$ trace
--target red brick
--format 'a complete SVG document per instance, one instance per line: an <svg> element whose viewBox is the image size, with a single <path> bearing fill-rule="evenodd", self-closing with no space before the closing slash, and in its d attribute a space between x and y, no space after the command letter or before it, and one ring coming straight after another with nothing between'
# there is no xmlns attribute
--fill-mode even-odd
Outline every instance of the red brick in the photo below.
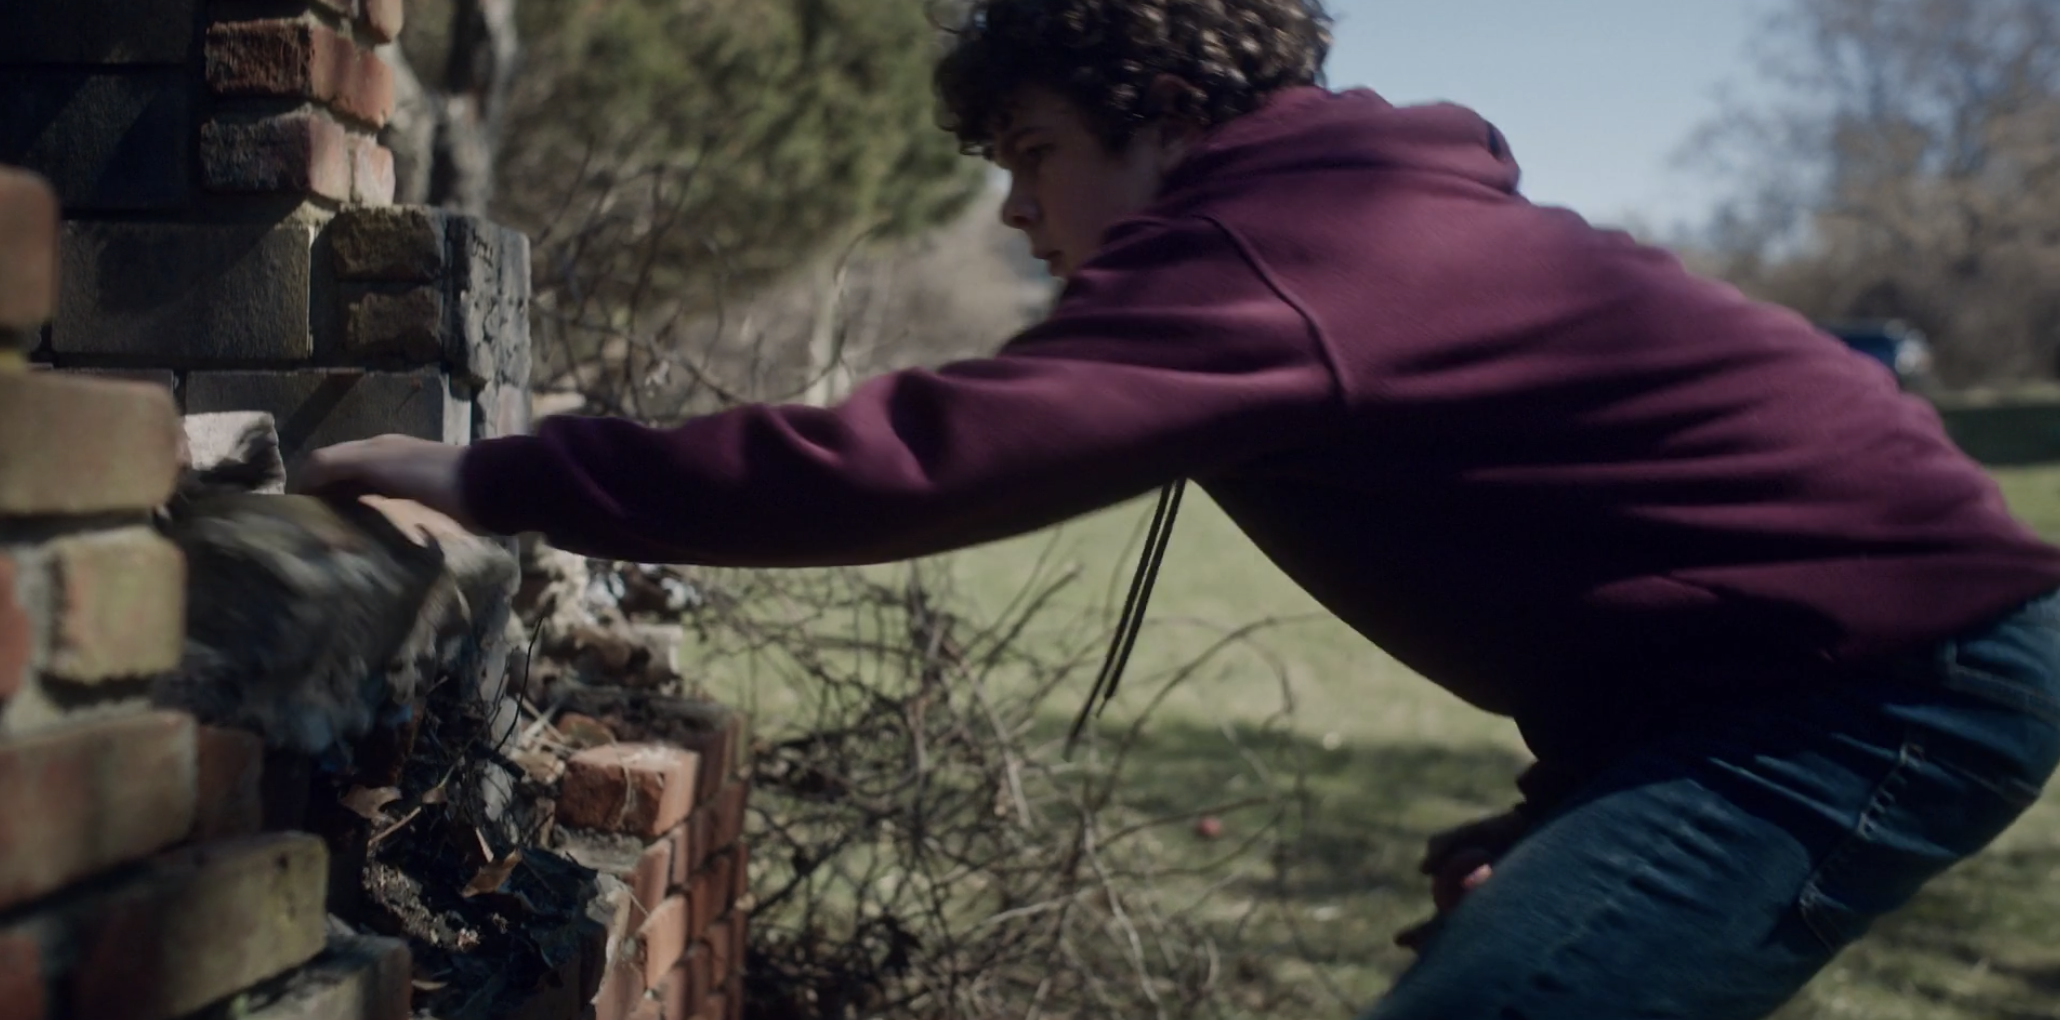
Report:
<svg viewBox="0 0 2060 1020"><path fill-rule="evenodd" d="M192 719L182 713L154 712L90 722L0 743L0 849L0 910L30 900L113 866L144 857L184 837L193 828L196 767L195 734Z"/></svg>
<svg viewBox="0 0 2060 1020"><path fill-rule="evenodd" d="M713 885L714 869L705 868L693 875L685 896L690 907L689 932L695 938L701 938L723 911L720 892Z"/></svg>
<svg viewBox="0 0 2060 1020"><path fill-rule="evenodd" d="M341 202L351 197L351 169L347 133L341 125L325 116L307 112L296 112L249 122L210 121L201 128L201 152L203 183L208 189L220 192L279 192L317 195Z"/></svg>
<svg viewBox="0 0 2060 1020"><path fill-rule="evenodd" d="M56 299L56 271L60 214L56 194L47 181L35 173L0 166L0 347L10 346L9 333L17 343L53 315Z"/></svg>
<svg viewBox="0 0 2060 1020"><path fill-rule="evenodd" d="M709 952L705 945L697 941L688 946L681 959L654 991L661 1006L661 1016L666 1020L685 1020L692 1015L692 1010L705 996L708 986L708 966Z"/></svg>
<svg viewBox="0 0 2060 1020"><path fill-rule="evenodd" d="M669 897L656 906L637 930L638 948L636 959L642 970L644 987L654 989L680 960L692 938L692 934L688 929L688 904L682 897Z"/></svg>
<svg viewBox="0 0 2060 1020"><path fill-rule="evenodd" d="M207 82L215 92L225 95L259 95L308 99L329 104L333 110L377 128L384 125L393 112L395 89L392 69L372 51L358 47L351 39L310 18L217 23L207 30L205 67Z"/></svg>
<svg viewBox="0 0 2060 1020"><path fill-rule="evenodd" d="M290 978L277 1000L255 1011L239 1014L246 1020L408 1020L412 1008L411 955L405 940L362 936L331 937L322 954ZM577 999L567 999L568 1010L532 1020L557 1020L578 1013Z"/></svg>
<svg viewBox="0 0 2060 1020"><path fill-rule="evenodd" d="M195 824L190 840L201 842L257 835L264 823L263 773L264 743L254 732L202 725L197 732L197 787Z"/></svg>
<svg viewBox="0 0 2060 1020"><path fill-rule="evenodd" d="M662 1020L662 1007L658 1000L647 997L637 1001L633 1007L627 1015L630 1020Z"/></svg>
<svg viewBox="0 0 2060 1020"><path fill-rule="evenodd" d="M643 972L635 960L619 959L609 963L599 989L592 1002L595 1020L625 1020L644 994Z"/></svg>
<svg viewBox="0 0 2060 1020"><path fill-rule="evenodd" d="M38 944L26 935L14 932L0 932L0 1015L10 1020L40 1020L45 1014L45 983Z"/></svg>
<svg viewBox="0 0 2060 1020"><path fill-rule="evenodd" d="M349 141L352 166L352 204L365 207L383 207L392 205L397 187L396 172L393 152L373 139L365 136L352 135Z"/></svg>
<svg viewBox="0 0 2060 1020"><path fill-rule="evenodd" d="M730 915L725 916L710 924L701 941L709 948L713 987L719 988L733 971L735 962L734 941L729 927Z"/></svg>
<svg viewBox="0 0 2060 1020"><path fill-rule="evenodd" d="M46 672L66 680L83 683L145 676L176 668L183 652L185 621L185 564L179 549L148 527L137 527L63 537L48 544L57 609Z"/></svg>
<svg viewBox="0 0 2060 1020"><path fill-rule="evenodd" d="M683 886L688 883L692 875L704 866L712 852L714 809L711 804L695 811L688 821L684 841L685 859L674 866L675 884Z"/></svg>
<svg viewBox="0 0 2060 1020"><path fill-rule="evenodd" d="M625 851L612 845L607 839L589 841L578 834L571 834L566 849L568 855L581 865L616 878L624 882L629 905L623 930L629 930L641 925L651 909L664 900L668 891L673 855L673 842L665 836L654 840L640 850Z"/></svg>
<svg viewBox="0 0 2060 1020"><path fill-rule="evenodd" d="M33 637L35 630L30 612L24 601L30 597L18 585L19 573L15 559L0 550L0 705L17 692L32 667Z"/></svg>
<svg viewBox="0 0 2060 1020"><path fill-rule="evenodd" d="M0 516L70 515L156 508L170 496L178 469L180 423L171 395L159 387L141 383L41 373L0 373Z"/></svg>
<svg viewBox="0 0 2060 1020"><path fill-rule="evenodd" d="M404 0L363 0L361 23L372 37L380 43L389 43L397 39L404 26Z"/></svg>
<svg viewBox="0 0 2060 1020"><path fill-rule="evenodd" d="M749 784L742 781L732 781L725 786L715 796L715 813L713 821L712 849L722 849L734 845L741 836Z"/></svg>
<svg viewBox="0 0 2060 1020"><path fill-rule="evenodd" d="M732 880L730 891L730 902L734 905L743 903L748 896L749 884L748 862L749 856L747 845L740 843L733 850Z"/></svg>
<svg viewBox="0 0 2060 1020"><path fill-rule="evenodd" d="M295 833L187 848L159 857L114 890L79 905L68 926L77 964L70 981L73 1015L104 1020L170 1020L304 963L324 948L327 851L318 837Z"/></svg>
<svg viewBox="0 0 2060 1020"><path fill-rule="evenodd" d="M726 994L719 992L709 996L704 1003L699 1015L704 1020L729 1020L729 1000Z"/></svg>
<svg viewBox="0 0 2060 1020"><path fill-rule="evenodd" d="M710 873L709 888L716 899L716 905L711 916L720 916L728 910L734 900L733 891L735 887L734 875L738 857L735 850L723 852L712 859L707 869Z"/></svg>
<svg viewBox="0 0 2060 1020"><path fill-rule="evenodd" d="M581 751L570 759L561 786L557 809L557 820L567 826L655 837L683 821L692 809L698 758L691 752L656 744L612 744Z"/></svg>
<svg viewBox="0 0 2060 1020"><path fill-rule="evenodd" d="M733 974L730 979L729 986L723 994L721 1020L742 1020L744 1003L741 974Z"/></svg>

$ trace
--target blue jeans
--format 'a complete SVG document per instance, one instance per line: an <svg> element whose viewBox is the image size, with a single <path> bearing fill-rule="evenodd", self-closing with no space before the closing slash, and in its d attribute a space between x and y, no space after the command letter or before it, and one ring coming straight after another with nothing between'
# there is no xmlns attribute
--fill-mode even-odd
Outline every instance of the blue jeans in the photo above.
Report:
<svg viewBox="0 0 2060 1020"><path fill-rule="evenodd" d="M2060 592L1929 652L1838 682L1738 699L1619 761L1554 808L1496 864L1493 877L1438 923L1417 961L1365 1020L1614 1020L1633 1017L1732 1020L1764 1017L1789 999L1876 919L1906 903L1924 883L1987 845L2035 801L2060 759Z"/></svg>

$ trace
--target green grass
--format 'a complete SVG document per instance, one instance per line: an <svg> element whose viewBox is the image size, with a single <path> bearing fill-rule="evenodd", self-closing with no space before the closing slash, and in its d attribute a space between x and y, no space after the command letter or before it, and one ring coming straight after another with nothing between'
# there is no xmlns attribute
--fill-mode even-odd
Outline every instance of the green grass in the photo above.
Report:
<svg viewBox="0 0 2060 1020"><path fill-rule="evenodd" d="M1376 998L1410 958L1389 944L1390 933L1430 912L1428 890L1413 868L1424 838L1440 828L1509 804L1514 776L1527 759L1512 725L1472 709L1402 667L1334 620L1259 555L1212 504L1195 493L1180 520L1129 676L1105 726L1120 726L1170 671L1229 629L1263 617L1283 620L1218 659L1170 697L1155 715L1129 771L1132 806L1165 814L1196 810L1283 780L1261 769L1298 760L1312 804L1285 882L1251 859L1238 874L1168 879L1168 895L1192 899L1197 916L1229 919L1253 912L1230 942L1249 990L1240 996L1252 1015L1347 1016ZM2060 1018L2060 794L2051 794L1990 850L1944 877L1846 954L1779 1015L1786 1020L1943 1020ZM1128 578L1148 503L1133 503L1042 534L961 553L948 568L975 618L1001 610L1035 570L1077 567L1086 581L1054 604L1061 626L1104 628ZM2044 534L2060 539L2060 468L2021 468L1996 472L2016 512ZM1211 863L1240 831L1261 822L1257 812L1227 814L1225 840L1213 844L1174 830L1155 836L1155 853L1169 870ZM1289 701L1293 709L1282 729L1258 733Z"/></svg>

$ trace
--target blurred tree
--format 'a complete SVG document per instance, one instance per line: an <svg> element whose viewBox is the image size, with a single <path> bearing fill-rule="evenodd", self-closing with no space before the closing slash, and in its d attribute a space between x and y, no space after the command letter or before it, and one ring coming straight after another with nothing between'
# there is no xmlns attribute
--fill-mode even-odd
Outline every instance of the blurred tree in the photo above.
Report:
<svg viewBox="0 0 2060 1020"><path fill-rule="evenodd" d="M1775 99L1762 106L1733 106L1697 134L1687 154L1736 189L1699 242L1705 263L1748 290L1821 318L1904 318L1932 337L1944 381L1965 385L2055 373L2060 347L2060 136L2060 4L2052 0L1793 0L1766 22L1759 39L1760 83Z"/></svg>
<svg viewBox="0 0 2060 1020"><path fill-rule="evenodd" d="M929 78L937 33L921 0L523 0L518 17L528 48L508 99L494 215L529 233L535 243L540 345L565 368L598 357L630 374L638 347L678 348L682 328L794 272L814 272L825 311L814 330L816 359L830 359L840 260L863 240L902 237L946 221L979 190L980 171L935 124ZM792 357L810 358L808 337L799 337Z"/></svg>

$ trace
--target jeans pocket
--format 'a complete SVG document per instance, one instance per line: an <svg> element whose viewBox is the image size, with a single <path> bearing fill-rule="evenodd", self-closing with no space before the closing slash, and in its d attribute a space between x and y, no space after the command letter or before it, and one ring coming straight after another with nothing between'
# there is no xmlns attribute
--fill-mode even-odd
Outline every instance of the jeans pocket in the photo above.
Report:
<svg viewBox="0 0 2060 1020"><path fill-rule="evenodd" d="M1985 847L2028 809L2024 792L1932 758L1918 741L1908 740L1901 746L1895 763L1871 795L1851 829L1804 883L1796 902L1801 918L1827 949L1836 952L1865 934L1875 921L1906 904L1931 879Z"/></svg>

